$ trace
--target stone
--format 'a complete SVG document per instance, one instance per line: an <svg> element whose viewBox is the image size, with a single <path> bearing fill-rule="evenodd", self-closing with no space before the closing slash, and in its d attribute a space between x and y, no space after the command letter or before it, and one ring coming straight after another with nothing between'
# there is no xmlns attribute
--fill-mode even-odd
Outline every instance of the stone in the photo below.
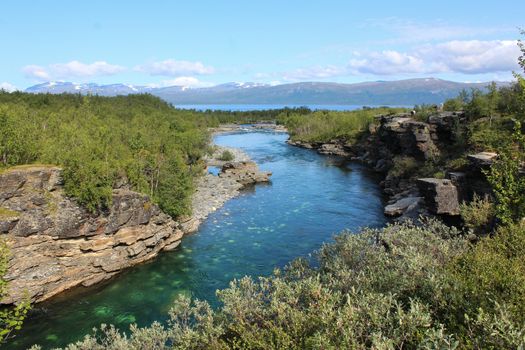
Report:
<svg viewBox="0 0 525 350"><path fill-rule="evenodd" d="M459 201L458 190L451 180L447 179L425 178L417 179L417 185L421 194L423 195L427 206L432 213L442 215L442 214L454 216L459 215Z"/></svg>
<svg viewBox="0 0 525 350"><path fill-rule="evenodd" d="M480 152L480 153L469 155L467 157L468 162L469 161L471 165L478 168L482 168L482 169L490 167L498 157L498 153L488 152Z"/></svg>
<svg viewBox="0 0 525 350"><path fill-rule="evenodd" d="M339 156L346 157L350 156L350 153L345 149L344 145L341 144L335 141L334 141L330 143L325 143L323 144L317 149L318 153L328 155L335 155Z"/></svg>
<svg viewBox="0 0 525 350"><path fill-rule="evenodd" d="M380 143L384 144L388 151L394 154L411 156L421 160L426 160L434 157L439 154L439 150L432 139L429 126L427 123L416 121L405 114L389 116L380 116L380 125L376 132L376 134L379 139Z"/></svg>
<svg viewBox="0 0 525 350"><path fill-rule="evenodd" d="M406 212L411 210L419 204L423 198L421 197L415 197L411 196L409 197L401 198L394 203L386 206L384 210L384 214L388 216L398 216L402 215Z"/></svg>
<svg viewBox="0 0 525 350"><path fill-rule="evenodd" d="M225 163L222 168L219 174L219 177L228 178L232 179L241 184L244 185L252 184L262 182L269 182L270 180L271 172L260 171L255 163L250 161L245 161L241 162L233 162Z"/></svg>

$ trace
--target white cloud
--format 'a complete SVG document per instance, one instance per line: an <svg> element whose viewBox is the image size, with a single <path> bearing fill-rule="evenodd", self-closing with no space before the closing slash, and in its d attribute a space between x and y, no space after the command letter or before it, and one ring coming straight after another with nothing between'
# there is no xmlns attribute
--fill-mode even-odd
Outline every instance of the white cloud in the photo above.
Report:
<svg viewBox="0 0 525 350"><path fill-rule="evenodd" d="M46 81L51 80L50 76L47 70L44 68L40 66L34 65L27 65L29 66L25 66L22 70L26 76L26 77L42 81Z"/></svg>
<svg viewBox="0 0 525 350"><path fill-rule="evenodd" d="M482 41L478 40L464 41L455 40L433 45L428 45L414 49L409 52L387 51L365 53L351 60L348 66L349 72L358 73L369 73L377 75L412 74L454 73L473 74L479 74L511 71L517 68L517 58L520 53L516 41L502 40Z"/></svg>
<svg viewBox="0 0 525 350"><path fill-rule="evenodd" d="M455 39L463 39L479 37L483 35L489 35L493 34L515 32L515 28L511 26L474 26L462 24L455 24L439 19L425 23L397 17L387 17L389 18L367 19L361 26L368 31L370 27L385 31L390 38L383 41L385 43L417 43L433 41L439 41Z"/></svg>
<svg viewBox="0 0 525 350"><path fill-rule="evenodd" d="M51 64L46 67L35 65L29 65L23 68L23 71L27 77L41 81L57 80L61 79L80 78L115 75L125 70L125 67L110 64L104 61L98 61L88 64L87 64L75 60L67 63L63 63Z"/></svg>
<svg viewBox="0 0 525 350"><path fill-rule="evenodd" d="M464 74L491 74L508 73L519 68L517 61L520 51L515 40L493 40L487 41L473 40L463 41L455 40L441 43L422 46L405 51L388 50L367 52L353 52L352 57L347 65L321 67L317 66L298 69L281 74L284 80L291 81L362 75L388 76L403 75L421 75L447 73Z"/></svg>
<svg viewBox="0 0 525 350"><path fill-rule="evenodd" d="M10 92L12 92L18 90L15 86L7 82L0 82L0 90L4 90Z"/></svg>
<svg viewBox="0 0 525 350"><path fill-rule="evenodd" d="M162 61L149 63L135 67L136 71L147 73L151 75L167 76L172 77L180 77L190 75L202 75L214 73L215 69L210 66L205 66L202 62L180 61L170 59Z"/></svg>
<svg viewBox="0 0 525 350"><path fill-rule="evenodd" d="M348 71L354 73L361 73L379 75L404 74L409 73L423 73L426 69L424 60L413 54L387 50L388 51L377 52L373 52L351 60L348 66Z"/></svg>
<svg viewBox="0 0 525 350"><path fill-rule="evenodd" d="M517 68L517 58L520 54L516 41L508 40L501 40L485 41L474 40L470 41L452 41L421 49L419 53L421 57L427 57L435 62L444 62L448 71L470 74L510 71Z"/></svg>

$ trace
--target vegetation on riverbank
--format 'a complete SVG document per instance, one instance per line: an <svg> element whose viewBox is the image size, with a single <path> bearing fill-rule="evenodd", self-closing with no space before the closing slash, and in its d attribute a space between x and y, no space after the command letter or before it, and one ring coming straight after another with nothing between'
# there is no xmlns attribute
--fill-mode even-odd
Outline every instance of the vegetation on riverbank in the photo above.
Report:
<svg viewBox="0 0 525 350"><path fill-rule="evenodd" d="M76 198L78 202L94 212L108 207L112 189L119 186L129 186L152 197L164 211L175 217L189 212L189 199L192 189L192 177L203 170L201 158L209 140L206 130L208 120L200 113L176 110L161 100L150 95L136 95L113 97L87 96L66 94L60 95L40 95L0 92L0 167L6 168L23 164L38 163L56 164L64 168L63 175L67 194Z"/></svg>
<svg viewBox="0 0 525 350"><path fill-rule="evenodd" d="M346 143L355 143L360 137L360 136L367 132L369 124L373 122L375 116L382 114L392 114L407 110L402 108L384 108L364 108L360 110L352 111L317 111L309 113L283 113L277 116L278 122L285 125L293 141L314 142L329 142L333 140L341 140Z"/></svg>

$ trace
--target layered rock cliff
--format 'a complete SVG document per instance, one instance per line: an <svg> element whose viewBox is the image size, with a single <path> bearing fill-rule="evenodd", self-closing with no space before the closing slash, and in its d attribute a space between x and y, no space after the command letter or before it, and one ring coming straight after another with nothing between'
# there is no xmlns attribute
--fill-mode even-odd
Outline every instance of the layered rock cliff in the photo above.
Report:
<svg viewBox="0 0 525 350"><path fill-rule="evenodd" d="M241 187L261 181L268 181L271 174L259 171L254 162L231 163L221 172L221 176L205 175L197 181L197 190L193 200L193 216L176 221L165 214L145 195L125 189L113 190L112 206L105 212L95 215L87 211L72 199L65 196L61 176L61 169L53 166L26 166L9 169L0 174L0 233L7 242L10 252L8 271L4 278L8 283L8 296L0 302L9 304L27 297L34 302L40 302L75 286L89 286L110 278L126 268L153 258L163 251L175 249L180 243L184 233L195 231L203 220L227 200L238 194ZM231 173L232 168L236 170L235 174Z"/></svg>
<svg viewBox="0 0 525 350"><path fill-rule="evenodd" d="M35 166L18 168L6 171L0 175L0 205L3 209L3 213L0 217L0 232L6 237L10 252L8 272L4 278L8 281L9 295L3 302L11 303L25 296L36 302L44 300L62 291L78 285L88 286L109 278L121 270L149 259L157 255L160 251L173 249L179 244L183 234L181 225L162 212L147 196L128 190L114 190L111 208L106 212L99 215L92 215L74 201L64 195L60 169L56 167Z"/></svg>

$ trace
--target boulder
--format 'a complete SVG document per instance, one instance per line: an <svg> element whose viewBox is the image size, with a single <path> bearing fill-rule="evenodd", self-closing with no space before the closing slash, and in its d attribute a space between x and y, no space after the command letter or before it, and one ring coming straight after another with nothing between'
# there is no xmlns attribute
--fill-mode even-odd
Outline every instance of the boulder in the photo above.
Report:
<svg viewBox="0 0 525 350"><path fill-rule="evenodd" d="M480 153L469 155L468 154L467 159L473 167L481 169L485 169L491 166L498 157L498 153L488 152L480 152Z"/></svg>
<svg viewBox="0 0 525 350"><path fill-rule="evenodd" d="M403 114L391 116L382 116L380 119L380 125L377 130L376 134L381 144L391 153L397 155L405 155L414 157L420 160L425 160L430 159L439 154L439 150L433 142L428 124L414 120L407 115Z"/></svg>
<svg viewBox="0 0 525 350"><path fill-rule="evenodd" d="M388 216L392 216L393 217L403 215L404 213L413 209L424 199L420 197L411 196L409 197L402 198L393 203L386 206L384 210L384 214Z"/></svg>
<svg viewBox="0 0 525 350"><path fill-rule="evenodd" d="M421 194L423 195L426 204L428 208L432 213L437 214L451 215L454 216L459 215L459 203L458 190L451 180L447 179L425 178L417 179L417 185Z"/></svg>
<svg viewBox="0 0 525 350"><path fill-rule="evenodd" d="M244 161L240 162L232 162L224 164L219 174L219 177L232 179L241 184L244 185L252 184L262 182L269 182L270 180L271 172L260 171L255 163L251 161Z"/></svg>

